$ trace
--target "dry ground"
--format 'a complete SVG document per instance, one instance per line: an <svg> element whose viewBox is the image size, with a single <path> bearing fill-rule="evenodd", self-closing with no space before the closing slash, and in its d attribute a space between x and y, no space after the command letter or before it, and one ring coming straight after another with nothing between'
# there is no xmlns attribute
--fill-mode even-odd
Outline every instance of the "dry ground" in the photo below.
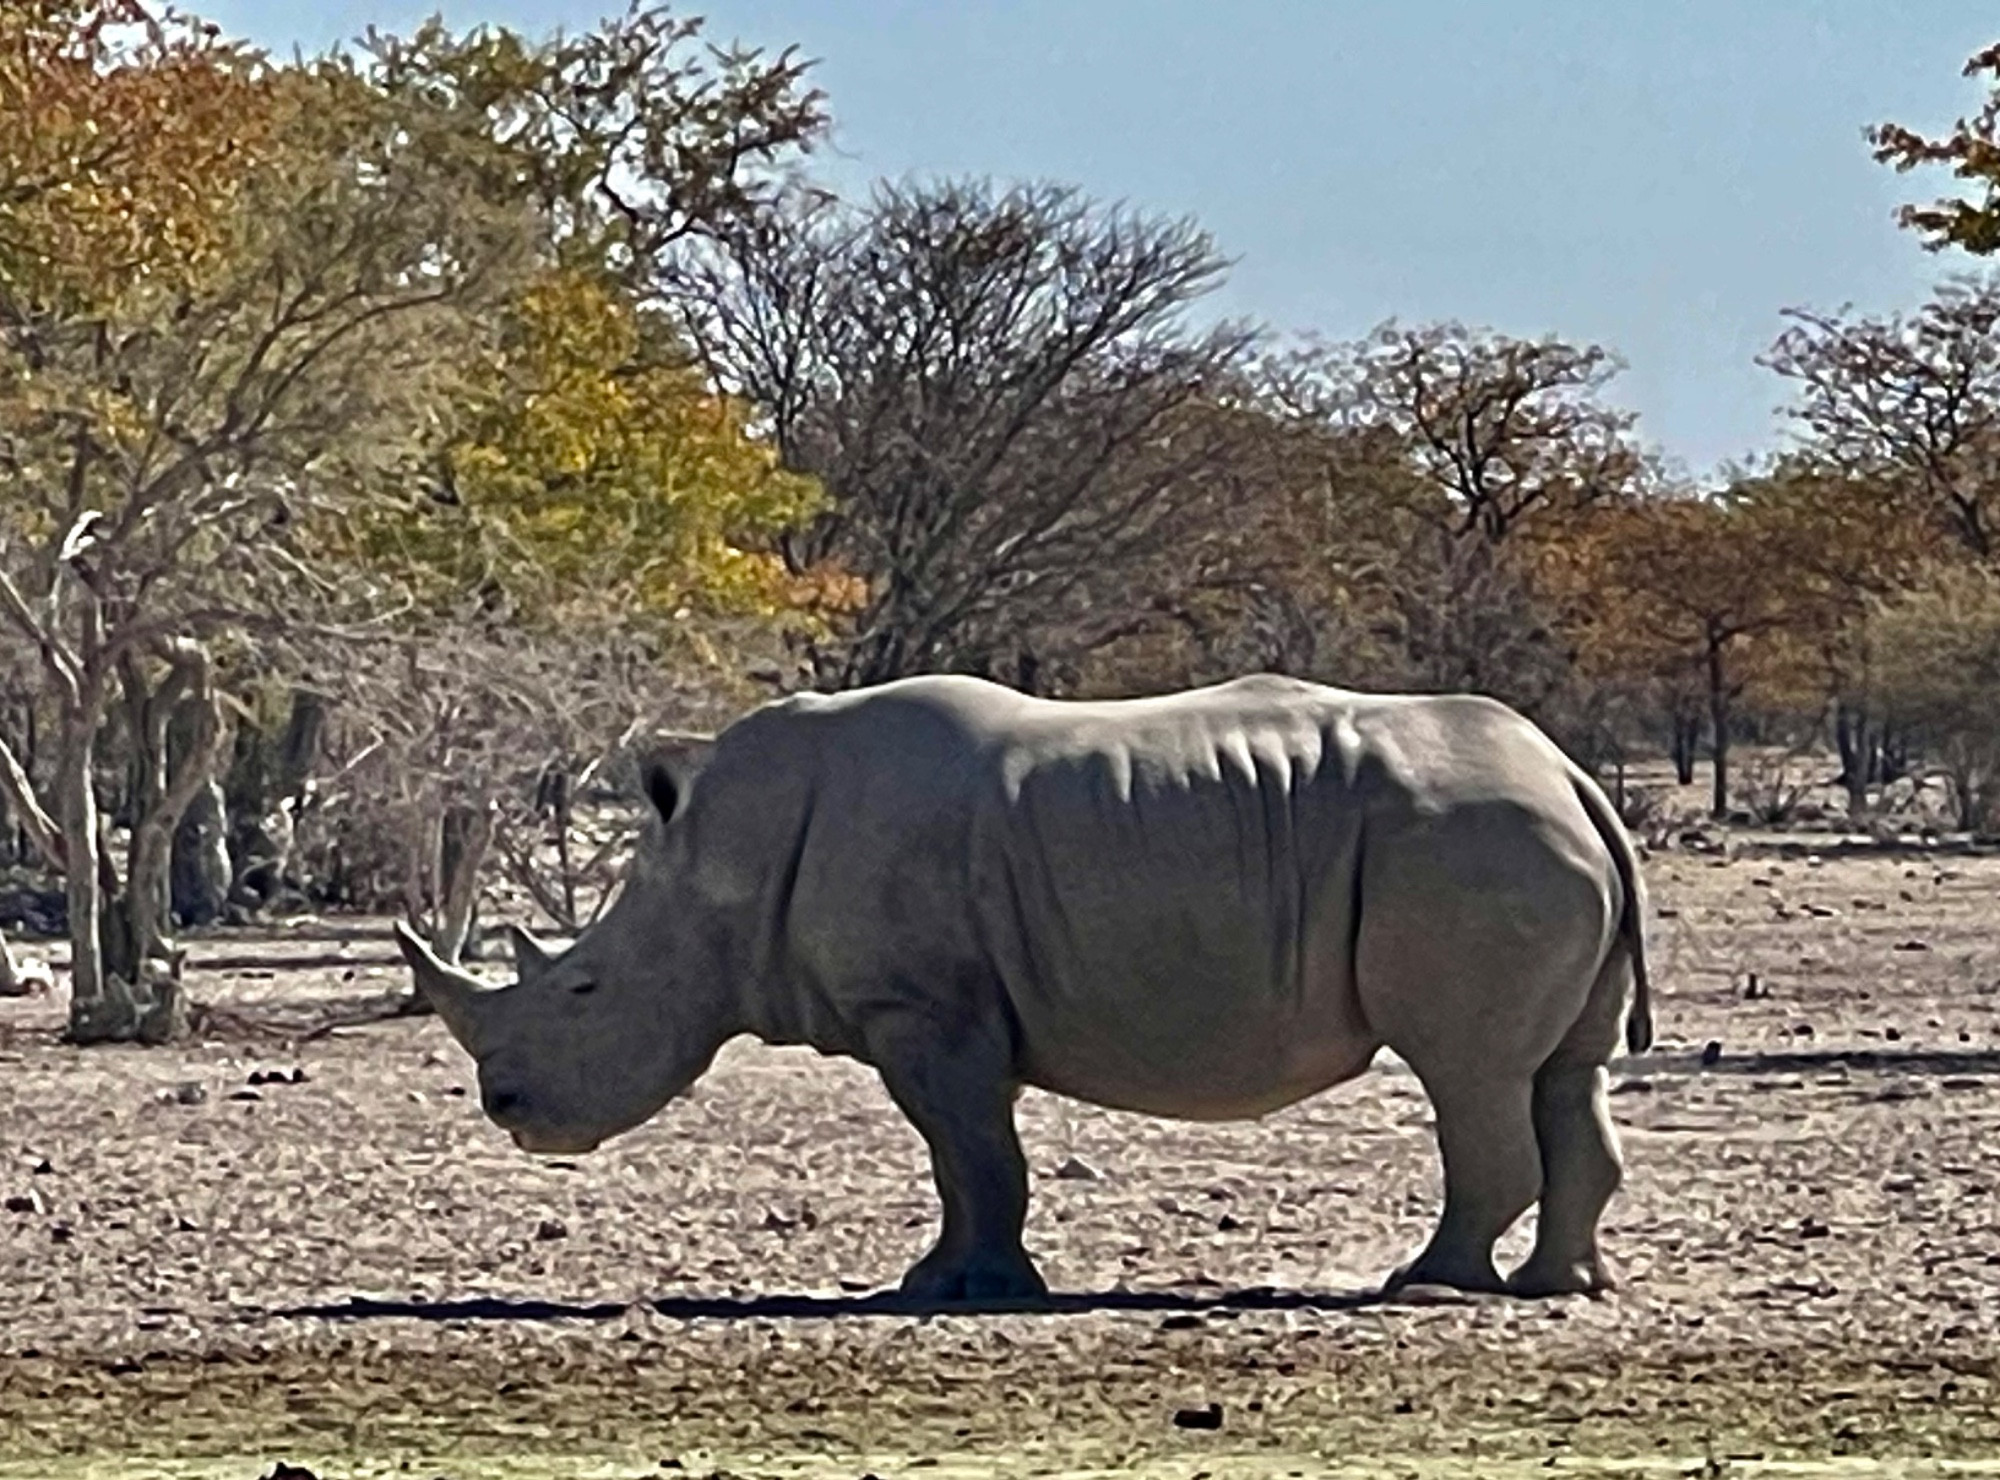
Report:
<svg viewBox="0 0 2000 1480"><path fill-rule="evenodd" d="M1256 1126L1178 1126L1028 1096L1021 1113L1037 1184L1029 1239L1066 1302L1059 1314L926 1318L883 1311L861 1292L892 1281L925 1243L934 1209L917 1141L854 1066L739 1044L693 1094L642 1131L571 1165L515 1153L466 1096L469 1066L433 1021L396 1021L297 1042L251 1029L395 982L381 935L343 942L315 929L202 943L198 990L244 1016L186 1049L73 1052L55 1042L56 1003L0 1005L0 1478L265 1475L282 1458L323 1477L782 1475L1509 1473L2000 1473L2000 859L1898 856L1718 860L1672 852L1651 863L1661 1047L1616 1072L1631 1175L1607 1228L1628 1287L1612 1300L1375 1304L1365 1290L1425 1236L1437 1193L1426 1103L1396 1065ZM1215 1403L1219 1429L1177 1428L1175 1412ZM277 1068L305 1078L250 1090L248 1076ZM1056 1176L1071 1157L1099 1174Z"/></svg>

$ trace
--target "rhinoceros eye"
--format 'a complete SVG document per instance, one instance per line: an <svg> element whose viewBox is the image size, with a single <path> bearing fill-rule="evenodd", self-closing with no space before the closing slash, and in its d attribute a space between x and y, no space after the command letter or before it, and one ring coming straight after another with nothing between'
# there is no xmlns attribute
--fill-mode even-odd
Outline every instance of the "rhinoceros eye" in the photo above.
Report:
<svg viewBox="0 0 2000 1480"><path fill-rule="evenodd" d="M584 981L572 985L568 990L574 995L584 995L593 992L597 989L597 983L593 981Z"/></svg>

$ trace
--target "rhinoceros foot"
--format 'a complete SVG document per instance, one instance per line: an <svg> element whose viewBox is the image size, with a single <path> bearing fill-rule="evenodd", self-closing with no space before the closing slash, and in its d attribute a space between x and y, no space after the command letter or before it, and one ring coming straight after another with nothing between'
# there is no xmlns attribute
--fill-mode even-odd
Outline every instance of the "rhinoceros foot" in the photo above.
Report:
<svg viewBox="0 0 2000 1480"><path fill-rule="evenodd" d="M1023 1250L1010 1255L992 1252L968 1256L935 1251L910 1269L899 1286L904 1295L925 1303L981 1305L1035 1304L1048 1300L1048 1285Z"/></svg>
<svg viewBox="0 0 2000 1480"><path fill-rule="evenodd" d="M1531 1258L1516 1270L1507 1283L1508 1290L1517 1296L1538 1297L1578 1294L1594 1295L1607 1293L1616 1288L1616 1282L1597 1256L1565 1261L1536 1257Z"/></svg>
<svg viewBox="0 0 2000 1480"><path fill-rule="evenodd" d="M1507 1293L1509 1287L1494 1267L1490 1258L1453 1260L1428 1252L1411 1263L1395 1271L1383 1285L1383 1294L1391 1296L1430 1290L1446 1290L1475 1294Z"/></svg>

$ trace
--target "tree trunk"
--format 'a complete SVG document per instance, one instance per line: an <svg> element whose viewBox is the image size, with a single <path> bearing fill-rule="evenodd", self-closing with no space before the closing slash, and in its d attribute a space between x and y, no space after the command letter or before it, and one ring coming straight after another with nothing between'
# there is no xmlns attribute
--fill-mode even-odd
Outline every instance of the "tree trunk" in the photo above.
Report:
<svg viewBox="0 0 2000 1480"><path fill-rule="evenodd" d="M480 872L493 835L494 809L489 800L475 805L454 805L447 810L441 832L436 926L432 940L434 951L448 963L458 962L470 936L478 899Z"/></svg>
<svg viewBox="0 0 2000 1480"><path fill-rule="evenodd" d="M1672 733L1672 757L1678 784L1684 787L1694 784L1700 729L1700 721L1697 716L1684 713L1677 708L1671 719Z"/></svg>
<svg viewBox="0 0 2000 1480"><path fill-rule="evenodd" d="M136 948L128 899L107 898L107 880L115 886L115 874L103 852L93 775L96 744L96 715L73 712L65 717L61 761L57 783L67 863L66 890L71 950L71 998L67 1038L74 1043L129 1042L164 1043L184 1026L177 974L152 969Z"/></svg>
<svg viewBox="0 0 2000 1480"><path fill-rule="evenodd" d="M278 893L290 868L296 814L321 743L327 719L326 698L314 689L294 688L286 723L276 734L254 726L242 727L223 788L227 845L232 874L227 895L239 906L253 908L266 904Z"/></svg>
<svg viewBox="0 0 2000 1480"><path fill-rule="evenodd" d="M1842 765L1841 781L1847 795L1849 817L1856 820L1865 819L1869 810L1869 786L1877 766L1872 728L1865 710L1854 708L1843 700L1835 702L1834 729L1837 752Z"/></svg>
<svg viewBox="0 0 2000 1480"><path fill-rule="evenodd" d="M199 789L174 831L170 869L170 891L173 916L184 924L196 927L210 924L221 918L229 899L233 870L226 836L223 791L219 783L209 779Z"/></svg>
<svg viewBox="0 0 2000 1480"><path fill-rule="evenodd" d="M1729 811L1729 753L1730 737L1729 696L1721 642L1711 638L1707 653L1708 699L1713 761L1711 815L1716 820L1726 819Z"/></svg>
<svg viewBox="0 0 2000 1480"><path fill-rule="evenodd" d="M182 956L170 938L170 868L174 833L194 794L217 773L230 739L211 681L209 655L196 643L176 640L164 650L171 670L155 691L145 696L143 671L134 663L123 672L136 741L147 752L137 762L134 824L123 890L101 847L91 780L95 727L81 721L66 731L64 799L72 950L83 966L75 975L69 1035L73 1042L135 1041L157 1045L175 1037L185 1026L181 987ZM185 706L185 753L176 767L169 742L175 710Z"/></svg>
<svg viewBox="0 0 2000 1480"><path fill-rule="evenodd" d="M29 988L20 975L9 944L4 936L0 936L0 998L16 998L28 995Z"/></svg>

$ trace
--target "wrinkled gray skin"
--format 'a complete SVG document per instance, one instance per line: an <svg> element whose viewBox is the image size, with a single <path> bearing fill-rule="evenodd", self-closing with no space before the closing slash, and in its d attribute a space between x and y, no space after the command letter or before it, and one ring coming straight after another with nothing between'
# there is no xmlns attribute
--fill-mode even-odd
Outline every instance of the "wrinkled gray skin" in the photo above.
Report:
<svg viewBox="0 0 2000 1480"><path fill-rule="evenodd" d="M1023 1084L1105 1106L1199 1120L1257 1117L1358 1075L1385 1044L1410 1064L1433 1101L1444 1168L1445 1208L1429 1245L1390 1280L1532 1294L1607 1288L1596 1224L1622 1173L1606 1104L1606 1066L1624 1029L1634 1051L1650 1041L1641 931L1643 902L1630 843L1602 794L1532 723L1484 698L1363 695L1267 676L1144 701L1039 701L975 679L937 676L835 696L799 695L762 708L726 730L701 768L650 765L646 784L658 812L623 891L604 919L558 956L516 933L518 984L488 992L402 934L419 986L476 1060L485 1111L528 1151L575 1154L642 1123L693 1082L737 1033L853 1057L872 1066L929 1147L944 1211L941 1237L902 1282L931 1301L1017 1301L1046 1291L1021 1239L1029 1188L1011 1109ZM1509 1282L1495 1272L1494 1241L1539 1197L1538 1242Z"/></svg>

